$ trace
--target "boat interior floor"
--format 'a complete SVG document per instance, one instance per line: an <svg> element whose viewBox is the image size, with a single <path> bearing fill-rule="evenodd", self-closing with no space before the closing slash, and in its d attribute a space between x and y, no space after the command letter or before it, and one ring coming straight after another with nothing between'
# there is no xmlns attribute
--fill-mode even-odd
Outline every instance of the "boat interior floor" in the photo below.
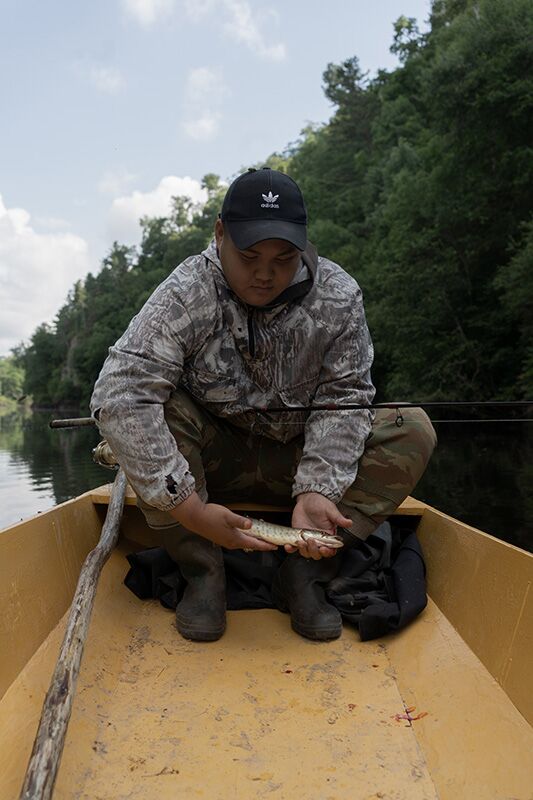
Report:
<svg viewBox="0 0 533 800"><path fill-rule="evenodd" d="M227 633L216 643L195 643L182 639L175 629L173 614L155 601L141 601L123 586L131 544L123 540L103 569L54 797L105 800L190 797L219 798L406 799L426 798L492 800L499 798L529 800L533 785L533 731L497 683L431 600L423 614L402 633L372 642L361 643L355 629L346 626L340 639L325 644L304 640L291 630L289 616L270 610L229 612ZM0 799L17 798L64 628L66 615L18 675L0 702Z"/></svg>

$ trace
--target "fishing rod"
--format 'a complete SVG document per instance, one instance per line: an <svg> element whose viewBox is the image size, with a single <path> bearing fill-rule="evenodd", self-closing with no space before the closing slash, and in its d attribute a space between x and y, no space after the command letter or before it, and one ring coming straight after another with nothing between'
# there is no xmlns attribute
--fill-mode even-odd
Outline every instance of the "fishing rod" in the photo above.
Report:
<svg viewBox="0 0 533 800"><path fill-rule="evenodd" d="M389 409L420 408L437 408L460 407L482 408L487 407L526 407L533 406L533 400L529 401L480 401L476 402L462 401L453 401L399 402L369 404L343 403L339 404L331 403L302 406L256 406L249 409L264 412L334 410Z"/></svg>
<svg viewBox="0 0 533 800"><path fill-rule="evenodd" d="M251 406L242 410L260 413L307 412L316 411L372 410L383 409L392 409L397 411L397 425L404 421L400 410L410 408L437 409L458 407L463 408L528 408L533 406L533 400L524 401L438 401L416 402L402 402L367 404L350 403L346 404L320 404L296 406ZM54 429L75 427L96 426L96 420L92 417L61 419L51 420L49 426ZM448 423L463 422L533 422L533 418L509 419L492 419L462 419L458 420L438 419L431 421Z"/></svg>

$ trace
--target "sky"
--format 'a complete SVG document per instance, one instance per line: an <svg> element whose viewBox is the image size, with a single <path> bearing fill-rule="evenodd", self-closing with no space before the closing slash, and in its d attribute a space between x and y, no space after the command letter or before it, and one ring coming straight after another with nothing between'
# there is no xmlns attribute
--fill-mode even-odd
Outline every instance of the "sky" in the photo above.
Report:
<svg viewBox="0 0 533 800"><path fill-rule="evenodd" d="M0 0L0 357L29 338L39 323L52 321L74 283L89 272L97 273L114 240L132 246L140 241L139 217L165 215L173 195L187 195L197 202L204 200L201 178L212 171L227 182L248 167L297 140L306 124L327 122L334 110L322 91L322 74L329 62L338 63L355 55L372 77L378 69L394 69L398 60L389 52L395 20L402 15L416 18L422 30L426 29L431 0L132 0L93 0L88 4L67 0Z"/></svg>

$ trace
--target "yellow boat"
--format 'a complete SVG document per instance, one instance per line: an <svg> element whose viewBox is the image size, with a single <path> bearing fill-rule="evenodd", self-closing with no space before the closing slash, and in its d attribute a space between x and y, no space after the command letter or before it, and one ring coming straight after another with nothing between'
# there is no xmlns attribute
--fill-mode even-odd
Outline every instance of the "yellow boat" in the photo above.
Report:
<svg viewBox="0 0 533 800"><path fill-rule="evenodd" d="M228 612L228 630L220 641L208 644L185 641L174 628L174 616L156 601L139 601L122 583L127 567L125 553L158 543L127 492L120 542L102 571L54 797L96 800L127 798L291 798L319 800L418 799L531 800L533 793L533 556L408 497L397 513L419 518L417 533L426 556L430 600L426 609L405 631L363 644L354 629L346 627L341 639L328 643L310 642L292 632L288 616L268 609ZM98 540L111 492L107 485L4 530L0 536L0 800L18 797L81 565Z"/></svg>

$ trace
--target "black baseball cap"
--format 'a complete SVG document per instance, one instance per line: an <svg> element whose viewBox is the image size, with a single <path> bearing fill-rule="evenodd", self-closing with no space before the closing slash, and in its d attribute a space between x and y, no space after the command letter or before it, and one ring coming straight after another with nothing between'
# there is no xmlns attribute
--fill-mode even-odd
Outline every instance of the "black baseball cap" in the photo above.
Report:
<svg viewBox="0 0 533 800"><path fill-rule="evenodd" d="M300 250L305 250L307 243L307 215L301 191L295 181L285 174L266 166L258 170L252 168L237 178L230 186L225 196L220 216L237 248L245 250L257 242L268 239L280 239L288 241Z"/></svg>

